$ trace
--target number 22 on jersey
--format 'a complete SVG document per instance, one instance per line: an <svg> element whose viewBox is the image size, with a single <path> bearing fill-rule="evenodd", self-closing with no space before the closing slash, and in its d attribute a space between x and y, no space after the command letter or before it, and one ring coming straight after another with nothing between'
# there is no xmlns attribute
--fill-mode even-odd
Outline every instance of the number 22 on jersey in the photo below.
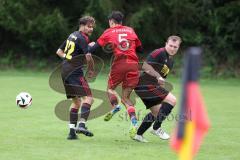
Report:
<svg viewBox="0 0 240 160"><path fill-rule="evenodd" d="M67 40L64 52L66 55L66 59L70 59L68 60L72 59L72 55L71 55L74 51L75 47L75 43L72 41Z"/></svg>

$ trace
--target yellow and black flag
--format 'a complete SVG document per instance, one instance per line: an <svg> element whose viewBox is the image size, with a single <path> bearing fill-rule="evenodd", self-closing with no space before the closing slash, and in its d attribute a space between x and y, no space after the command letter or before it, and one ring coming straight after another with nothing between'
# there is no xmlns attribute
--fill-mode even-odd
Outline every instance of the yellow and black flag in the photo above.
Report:
<svg viewBox="0 0 240 160"><path fill-rule="evenodd" d="M202 52L201 48L195 47L190 47L186 52L184 62L183 80L183 84L180 108L179 115L180 119L177 123L177 126L175 130L171 139L171 147L177 152L179 156L179 160L192 160L195 155L199 149L204 136L207 132L209 127L209 122L208 118L207 113L204 106L202 97L200 92L198 83L200 66L201 52Z"/></svg>

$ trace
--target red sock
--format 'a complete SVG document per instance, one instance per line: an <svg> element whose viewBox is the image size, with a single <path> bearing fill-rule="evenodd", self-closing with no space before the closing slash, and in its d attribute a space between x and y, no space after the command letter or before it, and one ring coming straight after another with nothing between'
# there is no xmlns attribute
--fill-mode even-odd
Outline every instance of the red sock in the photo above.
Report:
<svg viewBox="0 0 240 160"><path fill-rule="evenodd" d="M110 102L112 105L113 106L117 105L118 104L118 100L116 96L114 94L108 93L108 95Z"/></svg>
<svg viewBox="0 0 240 160"><path fill-rule="evenodd" d="M127 109L127 111L131 120L132 117L136 117L135 108L134 106L129 106Z"/></svg>

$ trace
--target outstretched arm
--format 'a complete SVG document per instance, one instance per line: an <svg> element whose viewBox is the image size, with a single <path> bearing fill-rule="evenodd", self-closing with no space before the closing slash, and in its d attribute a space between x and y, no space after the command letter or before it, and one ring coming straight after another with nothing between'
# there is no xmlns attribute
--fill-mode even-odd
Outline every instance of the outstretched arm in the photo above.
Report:
<svg viewBox="0 0 240 160"><path fill-rule="evenodd" d="M88 52L91 53L95 52L100 46L97 41L95 44L95 42L91 42L88 46Z"/></svg>

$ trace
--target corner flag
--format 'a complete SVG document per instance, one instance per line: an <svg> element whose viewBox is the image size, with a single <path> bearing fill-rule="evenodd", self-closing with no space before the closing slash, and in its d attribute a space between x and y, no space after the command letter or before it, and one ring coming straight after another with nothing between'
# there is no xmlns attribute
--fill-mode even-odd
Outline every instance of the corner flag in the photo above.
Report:
<svg viewBox="0 0 240 160"><path fill-rule="evenodd" d="M197 47L190 47L186 52L184 62L183 80L183 84L181 101L179 115L180 119L177 123L176 129L171 139L171 147L177 152L179 156L179 160L192 160L194 155L196 154L199 149L204 136L207 132L209 127L209 122L208 118L207 113L204 106L202 97L199 88L199 84L198 84L200 65L201 54L202 50Z"/></svg>

